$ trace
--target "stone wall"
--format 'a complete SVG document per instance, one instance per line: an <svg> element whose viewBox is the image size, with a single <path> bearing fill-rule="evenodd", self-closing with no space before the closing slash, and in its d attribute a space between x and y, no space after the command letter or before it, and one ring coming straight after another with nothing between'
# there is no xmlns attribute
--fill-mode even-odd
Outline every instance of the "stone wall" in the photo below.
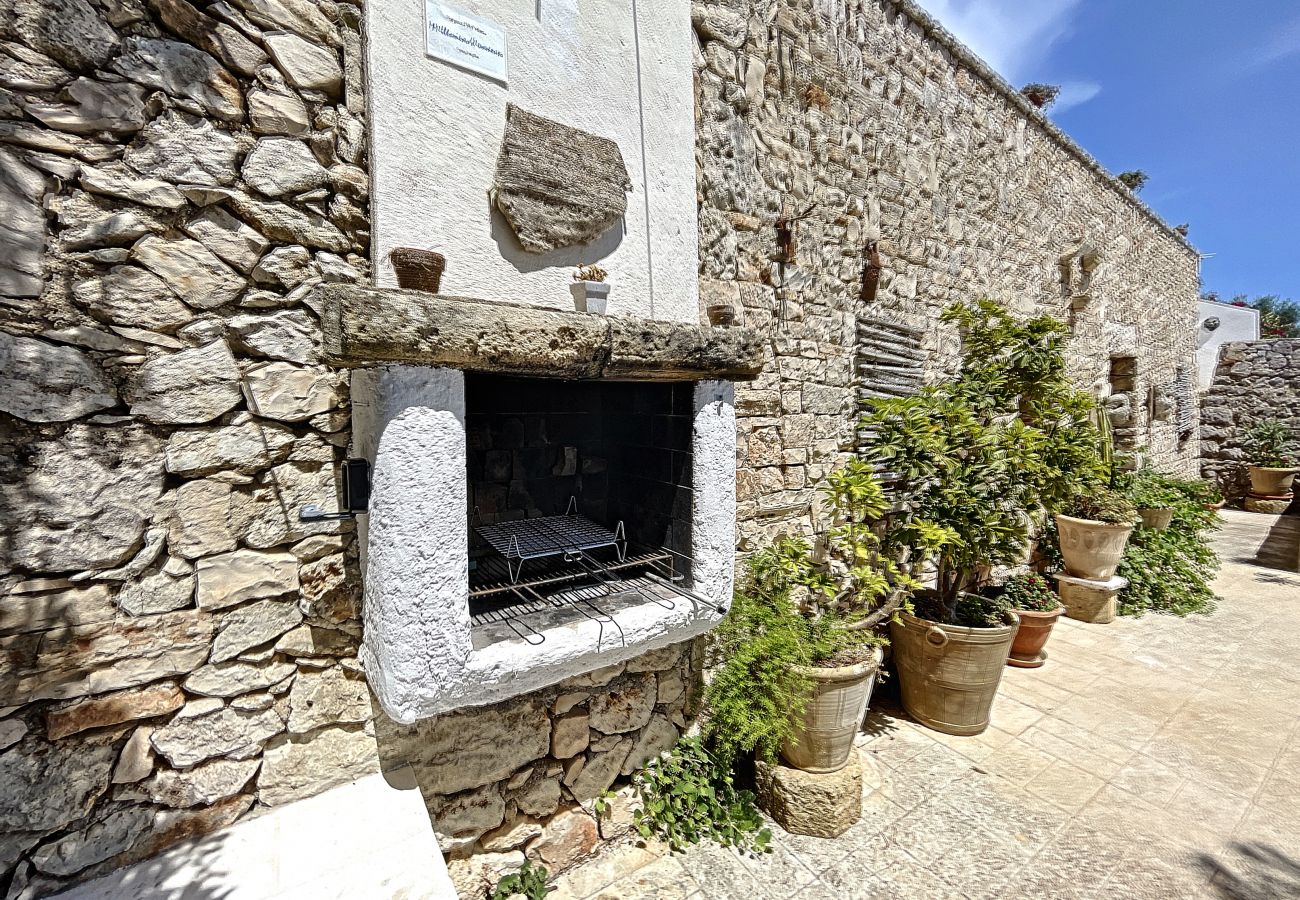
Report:
<svg viewBox="0 0 1300 900"><path fill-rule="evenodd" d="M0 554L0 894L38 897L69 881L142 858L255 810L315 792L376 764L370 695L355 660L360 629L352 526L299 522L303 503L336 508L336 467L349 440L347 375L319 365L317 313L302 301L315 283L368 278L368 182L358 6L326 0L245 0L193 5L185 0L0 0Z"/></svg>
<svg viewBox="0 0 1300 900"><path fill-rule="evenodd" d="M1202 397L1201 439L1203 476L1219 484L1229 499L1243 497L1249 486L1246 455L1242 447L1243 434L1253 423L1273 417L1288 424L1296 438L1300 441L1300 340L1278 339L1228 343L1221 347L1213 381Z"/></svg>
<svg viewBox="0 0 1300 900"><path fill-rule="evenodd" d="M743 309L746 323L770 332L769 363L759 381L737 390L742 455L738 486L743 551L779 530L808 526L815 483L854 446L855 395L875 382L905 381L915 367L932 379L952 370L960 354L956 335L936 324L936 315L949 303L988 295L1023 313L1047 312L1068 319L1072 326L1071 365L1080 383L1110 394L1110 357L1132 358L1110 403L1114 420L1163 467L1186 473L1196 471L1195 396L1182 373L1194 379L1198 260L1194 250L1016 93L910 2L805 0L698 1L693 8L697 35L698 133L702 307L722 302ZM881 340L876 370L854 370L863 335L891 334L874 322L922 329L923 362L917 366L904 344ZM884 266L875 303L861 300L867 240L879 239ZM781 218L792 220L793 249L777 235Z"/></svg>

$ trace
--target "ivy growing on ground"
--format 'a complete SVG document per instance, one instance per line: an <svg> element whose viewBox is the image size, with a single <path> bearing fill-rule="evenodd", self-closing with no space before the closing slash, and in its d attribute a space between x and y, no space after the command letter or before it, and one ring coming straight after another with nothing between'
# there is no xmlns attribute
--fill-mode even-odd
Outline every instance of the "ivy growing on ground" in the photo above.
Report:
<svg viewBox="0 0 1300 900"><path fill-rule="evenodd" d="M722 762L709 752L699 737L683 737L670 751L651 761L633 780L633 789L640 805L633 813L633 826L643 840L658 839L667 844L672 852L684 852L688 847L707 840L751 854L771 852L771 836L755 806L753 793L735 787L730 764ZM595 801L598 816L608 813L609 794Z"/></svg>
<svg viewBox="0 0 1300 900"><path fill-rule="evenodd" d="M491 900L504 900L515 895L522 895L531 900L543 900L551 890L547 885L548 872L546 868L534 865L531 860L525 860L524 864L517 872L504 876L498 883L491 896Z"/></svg>
<svg viewBox="0 0 1300 900"><path fill-rule="evenodd" d="M1201 482L1178 479L1164 476L1161 483L1176 499L1169 504L1174 510L1171 525L1166 529L1137 528L1131 537L1117 574L1129 580L1129 585L1119 593L1119 611L1125 615L1143 615L1147 610L1181 615L1211 612L1217 599L1210 586L1219 566L1219 560L1209 544L1209 536L1215 527L1216 515L1204 506L1212 497L1212 491Z"/></svg>

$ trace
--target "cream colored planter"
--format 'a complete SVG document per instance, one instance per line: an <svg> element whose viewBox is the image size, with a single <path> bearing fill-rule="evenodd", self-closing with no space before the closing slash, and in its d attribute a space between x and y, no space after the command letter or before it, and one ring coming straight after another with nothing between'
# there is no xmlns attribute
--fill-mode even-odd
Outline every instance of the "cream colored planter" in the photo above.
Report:
<svg viewBox="0 0 1300 900"><path fill-rule="evenodd" d="M1143 528L1154 530L1164 530L1170 527L1174 510L1170 508L1140 508L1139 512Z"/></svg>
<svg viewBox="0 0 1300 900"><path fill-rule="evenodd" d="M1248 468L1252 494L1264 497L1282 497L1291 493L1293 488L1294 480L1297 470L1293 468L1275 468L1250 465Z"/></svg>
<svg viewBox="0 0 1300 900"><path fill-rule="evenodd" d="M948 734L971 735L983 732L989 725L990 712L1020 620L1017 614L1007 612L1008 625L994 628L970 628L936 623L904 613L891 623L891 642L897 666L903 704L906 710L923 725Z"/></svg>
<svg viewBox="0 0 1300 900"><path fill-rule="evenodd" d="M883 659L882 650L876 646L872 659L856 665L832 668L799 667L799 671L814 682L813 693L801 717L796 720L796 737L782 746L780 755L792 766L811 773L826 773L838 771L849 762L854 740L863 720L877 673Z"/></svg>
<svg viewBox="0 0 1300 900"><path fill-rule="evenodd" d="M1125 546L1134 526L1130 524L1114 524L1057 514L1055 518L1058 530L1060 549L1067 571L1075 577L1097 580L1105 580L1114 576L1122 557Z"/></svg>

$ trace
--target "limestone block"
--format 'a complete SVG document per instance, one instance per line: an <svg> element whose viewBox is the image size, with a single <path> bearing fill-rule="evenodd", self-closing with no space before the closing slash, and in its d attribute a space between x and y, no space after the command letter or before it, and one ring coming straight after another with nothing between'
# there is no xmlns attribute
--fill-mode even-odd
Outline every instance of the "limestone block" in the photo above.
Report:
<svg viewBox="0 0 1300 900"><path fill-rule="evenodd" d="M551 755L557 759L567 759L586 749L589 742L589 717L585 711L577 711L556 718L553 725Z"/></svg>
<svg viewBox="0 0 1300 900"><path fill-rule="evenodd" d="M643 727L649 722L657 696L656 680L654 674L644 674L639 677L628 677L621 681L610 691L595 694L589 703L591 727L605 734L614 734L637 730Z"/></svg>
<svg viewBox="0 0 1300 900"><path fill-rule="evenodd" d="M1106 624L1115 621L1117 610L1117 595L1129 582L1118 575L1106 580L1095 580L1080 578L1060 572L1054 575L1058 583L1058 591L1068 617L1082 621L1099 624Z"/></svg>
<svg viewBox="0 0 1300 900"><path fill-rule="evenodd" d="M561 784L559 776L542 778L532 783L516 795L514 799L520 811L528 815L541 816L551 815L558 806L561 795Z"/></svg>
<svg viewBox="0 0 1300 900"><path fill-rule="evenodd" d="M539 860L551 871L563 871L592 853L596 846L599 838L596 821L581 807L561 812L547 822L542 833L528 845L526 853L530 858Z"/></svg>
<svg viewBox="0 0 1300 900"><path fill-rule="evenodd" d="M117 405L116 392L90 357L73 348L0 332L0 410L32 422L56 422L70 420Z"/></svg>
<svg viewBox="0 0 1300 900"><path fill-rule="evenodd" d="M341 91L343 75L337 52L330 48L315 45L296 34L285 32L269 32L263 35L263 40L274 61L289 82L297 88L315 90L335 96Z"/></svg>
<svg viewBox="0 0 1300 900"><path fill-rule="evenodd" d="M82 187L93 193L161 209L174 210L185 205L186 199L175 186L164 180L139 175L119 163L98 166L84 165L80 167L79 180Z"/></svg>
<svg viewBox="0 0 1300 900"><path fill-rule="evenodd" d="M231 610L222 617L218 632L212 646L210 662L217 663L232 659L244 651L270 642L302 622L302 615L296 604L291 601L264 600Z"/></svg>
<svg viewBox="0 0 1300 900"><path fill-rule="evenodd" d="M860 819L862 811L862 764L855 751L845 767L833 773L815 774L779 764L775 765L758 762L756 770L759 805L788 832L826 838L837 838Z"/></svg>
<svg viewBox="0 0 1300 900"><path fill-rule="evenodd" d="M236 525L232 515L232 485L223 481L209 478L185 482L175 491L168 526L168 544L174 553L191 560L213 554L222 554L235 549L238 539ZM210 590L204 597L210 601L220 596Z"/></svg>
<svg viewBox="0 0 1300 900"><path fill-rule="evenodd" d="M303 310L280 310L264 314L246 314L233 317L228 323L237 347L250 354L307 365L317 362L319 358L318 341L319 329L314 319Z"/></svg>
<svg viewBox="0 0 1300 900"><path fill-rule="evenodd" d="M82 77L65 87L69 99L67 103L43 102L30 103L26 107L26 111L47 126L80 134L90 134L103 131L120 133L138 131L145 123L144 109L145 89L137 85L126 83L109 84Z"/></svg>
<svg viewBox="0 0 1300 900"><path fill-rule="evenodd" d="M266 255L253 270L252 275L254 281L263 284L277 284L284 288L292 290L313 274L311 253L303 247L299 246L277 247Z"/></svg>
<svg viewBox="0 0 1300 900"><path fill-rule="evenodd" d="M449 837L468 836L478 836L501 825L505 815L505 803L501 795L499 785L494 784L448 796L427 797L426 803L436 832Z"/></svg>
<svg viewBox="0 0 1300 900"><path fill-rule="evenodd" d="M392 740L409 758L422 788L429 794L450 794L502 780L524 765L546 756L550 750L551 728L544 700L535 695L492 706L468 709L420 721L401 730Z"/></svg>
<svg viewBox="0 0 1300 900"><path fill-rule="evenodd" d="M189 239L169 239L151 235L140 240L132 249L133 258L163 280L175 294L191 306L201 309L210 309L234 301L247 285L246 280L219 259L200 242Z"/></svg>
<svg viewBox="0 0 1300 900"><path fill-rule="evenodd" d="M29 739L0 754L0 782L6 789L0 792L0 833L31 832L49 832L81 818L106 789L115 754L111 740L92 738L52 743Z"/></svg>
<svg viewBox="0 0 1300 900"><path fill-rule="evenodd" d="M299 422L326 411L343 401L343 386L336 375L322 370L301 368L286 362L256 364L245 372L243 386L249 408L258 415L282 421Z"/></svg>
<svg viewBox="0 0 1300 900"><path fill-rule="evenodd" d="M128 395L132 413L153 422L163 424L199 424L208 422L237 405L241 398L238 370L228 346L221 340L203 346L171 353L159 352L152 354L136 375Z"/></svg>
<svg viewBox="0 0 1300 900"><path fill-rule="evenodd" d="M297 94L288 89L280 90L271 90L258 87L249 92L247 100L250 122L255 133L265 134L301 135L310 131L310 116L306 105Z"/></svg>
<svg viewBox="0 0 1300 900"><path fill-rule="evenodd" d="M207 806L239 792L253 777L261 763L259 759L241 760L220 759L185 770L160 769L150 778L129 792L129 798L139 798L173 808L184 808L202 805Z"/></svg>
<svg viewBox="0 0 1300 900"><path fill-rule="evenodd" d="M0 455L0 504L14 520L24 522L0 548L0 560L8 565L33 571L69 571L108 568L119 565L133 555L162 492L161 449L157 438L145 429L129 426L105 427L74 424L59 439L24 445L20 454L13 445Z"/></svg>
<svg viewBox="0 0 1300 900"><path fill-rule="evenodd" d="M47 710L45 717L47 737L53 741L93 728L99 728L131 721L165 715L179 709L184 703L184 695L172 681L155 685L103 695Z"/></svg>
<svg viewBox="0 0 1300 900"><path fill-rule="evenodd" d="M637 737L623 765L621 774L629 775L660 754L672 748L680 736L680 730L665 716L656 713Z"/></svg>
<svg viewBox="0 0 1300 900"><path fill-rule="evenodd" d="M484 850L490 852L505 852L518 849L543 833L542 825L529 819L525 818L506 822L498 828L483 835L479 841L479 845Z"/></svg>
<svg viewBox="0 0 1300 900"><path fill-rule="evenodd" d="M318 673L303 672L295 679L290 694L290 711L288 729L290 734L304 734L325 725L358 723L366 721L372 717L370 693L365 679L349 677L342 666L335 666Z"/></svg>
<svg viewBox="0 0 1300 900"><path fill-rule="evenodd" d="M244 274L249 274L270 245L269 241L253 228L218 207L209 207L181 227L187 235L195 239L222 260Z"/></svg>
<svg viewBox="0 0 1300 900"><path fill-rule="evenodd" d="M264 751L262 769L258 777L258 798L264 804L275 806L310 796L335 785L379 771L378 749L373 731L368 727L364 729L327 728L316 732L305 739L296 741L280 738L268 745Z"/></svg>
<svg viewBox="0 0 1300 900"><path fill-rule="evenodd" d="M207 429L178 430L171 433L166 446L167 471L184 476L206 475L225 470L247 473L257 472L286 459L296 438L291 429L273 422L253 420L241 424Z"/></svg>
<svg viewBox="0 0 1300 900"><path fill-rule="evenodd" d="M120 589L115 601L122 611L134 616L154 615L186 608L194 603L195 587L194 576L187 563L177 559L171 559L165 567L129 581Z"/></svg>
<svg viewBox="0 0 1300 900"><path fill-rule="evenodd" d="M1276 515L1285 514L1294 501L1290 499L1277 499L1261 498L1247 495L1244 500L1244 508L1249 512Z"/></svg>
<svg viewBox="0 0 1300 900"><path fill-rule="evenodd" d="M212 758L251 748L255 749L283 730L284 726L279 716L272 710L256 712L244 712L228 708L224 708L203 714L186 718L178 718L154 731L150 739L153 749L176 767L187 768Z"/></svg>
<svg viewBox="0 0 1300 900"><path fill-rule="evenodd" d="M578 756L566 771L564 782L572 796L580 802L596 798L611 786L620 773L633 745L632 738L622 738L617 741L612 748L604 752L592 752L584 759Z"/></svg>
<svg viewBox="0 0 1300 900"><path fill-rule="evenodd" d="M200 12L185 0L150 0L150 4L168 30L176 34L244 75L253 75L260 66L268 61L266 53L231 25L218 21Z"/></svg>
<svg viewBox="0 0 1300 900"><path fill-rule="evenodd" d="M214 697L233 697L256 691L262 691L276 685L295 674L296 668L292 663L272 662L265 664L256 664L240 661L206 665L194 671L184 682L185 690L191 693Z"/></svg>
<svg viewBox="0 0 1300 900"><path fill-rule="evenodd" d="M153 811L146 807L134 806L112 812L81 829L37 849L32 856L32 863L39 871L58 876L72 875L96 863L102 862L131 848L137 839L148 830L153 821Z"/></svg>
<svg viewBox="0 0 1300 900"><path fill-rule="evenodd" d="M112 69L125 77L142 85L164 91L173 96L191 99L212 116L232 122L242 118L244 110L242 93L235 77L209 54L191 45L176 41L134 36L127 39L123 52L112 64ZM177 183L208 184L212 169L205 166L194 171L205 172L199 179L171 178ZM221 159L220 149L214 145L213 165ZM152 153L151 157L156 163L165 164L160 154ZM198 148L191 145L189 155L197 160ZM137 168L128 150L127 162ZM233 164L225 172L233 174ZM181 114L164 112L164 116Z"/></svg>
<svg viewBox="0 0 1300 900"><path fill-rule="evenodd" d="M102 66L108 61L119 46L118 35L87 0L16 0L9 8L9 14L13 16L11 28L22 44L49 56L71 69L88 70Z"/></svg>
<svg viewBox="0 0 1300 900"><path fill-rule="evenodd" d="M253 600L274 597L299 590L298 561L293 554L286 552L260 552L249 550L237 550L199 560L197 564L197 603L201 609L220 609Z"/></svg>
<svg viewBox="0 0 1300 900"><path fill-rule="evenodd" d="M20 719L14 718L0 721L0 751L7 749L12 746L24 737L28 731L26 723Z"/></svg>
<svg viewBox="0 0 1300 900"><path fill-rule="evenodd" d="M304 624L285 634L275 645L275 651L291 656L312 657L316 658L327 657L356 656L359 640L343 631L334 629Z"/></svg>
<svg viewBox="0 0 1300 900"><path fill-rule="evenodd" d="M180 301L164 281L156 275L138 266L125 265L115 267L106 275L77 283L73 289L73 297L92 314L104 321L125 326L163 331L173 330L191 321L195 316L188 307Z"/></svg>
<svg viewBox="0 0 1300 900"><path fill-rule="evenodd" d="M277 198L287 194L297 194L320 187L329 181L328 173L302 141L281 137L265 137L260 139L244 161L241 173L245 182L251 187L265 195Z"/></svg>
<svg viewBox="0 0 1300 900"><path fill-rule="evenodd" d="M537 253L589 244L622 219L627 209L627 193L633 187L617 143L536 115L507 103L505 131L494 177L495 204L515 233L525 251Z"/></svg>
<svg viewBox="0 0 1300 900"><path fill-rule="evenodd" d="M124 784L137 782L148 776L153 770L153 752L150 739L155 727L148 725L141 725L134 730L123 748L113 771L111 780L112 784Z"/></svg>

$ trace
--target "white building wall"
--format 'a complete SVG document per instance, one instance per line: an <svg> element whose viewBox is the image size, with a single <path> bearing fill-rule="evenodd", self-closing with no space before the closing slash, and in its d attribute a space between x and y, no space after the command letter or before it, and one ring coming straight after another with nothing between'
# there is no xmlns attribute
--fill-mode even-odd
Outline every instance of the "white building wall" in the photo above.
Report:
<svg viewBox="0 0 1300 900"><path fill-rule="evenodd" d="M1251 308L1201 300L1198 307L1197 356L1199 387L1203 391L1209 388L1213 378L1221 345L1232 342L1258 340L1260 335L1259 312ZM1207 321L1218 318L1219 326L1212 330L1206 327Z"/></svg>

